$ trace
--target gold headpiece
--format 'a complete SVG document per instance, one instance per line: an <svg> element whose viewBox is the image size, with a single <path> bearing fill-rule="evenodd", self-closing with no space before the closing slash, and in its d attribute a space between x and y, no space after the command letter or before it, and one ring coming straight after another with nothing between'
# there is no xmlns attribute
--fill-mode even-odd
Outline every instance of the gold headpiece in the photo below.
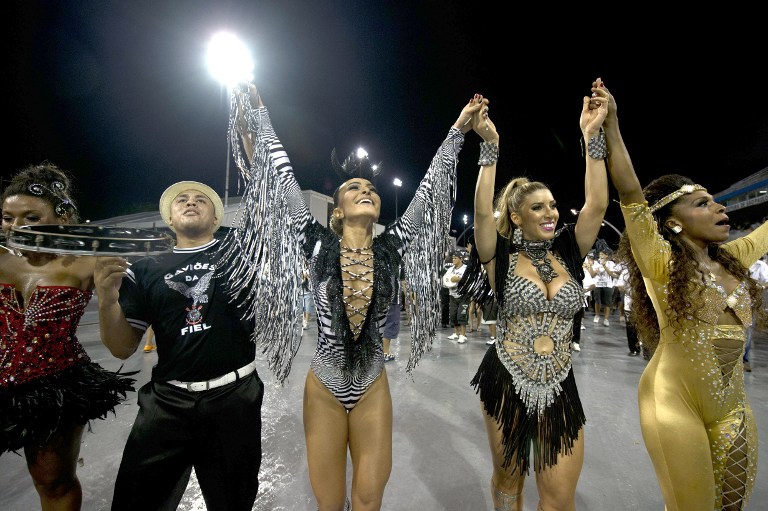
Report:
<svg viewBox="0 0 768 511"><path fill-rule="evenodd" d="M687 184L682 186L677 190L665 196L659 200L650 207L650 211L653 213L685 194L689 194L695 191L700 190L706 191L706 188L698 184Z"/></svg>

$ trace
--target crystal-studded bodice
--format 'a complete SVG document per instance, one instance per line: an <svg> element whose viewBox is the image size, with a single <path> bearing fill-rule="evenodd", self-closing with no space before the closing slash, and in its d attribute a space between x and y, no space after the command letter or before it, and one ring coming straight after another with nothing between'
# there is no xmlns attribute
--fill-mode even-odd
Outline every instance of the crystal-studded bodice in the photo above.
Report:
<svg viewBox="0 0 768 511"><path fill-rule="evenodd" d="M583 288L577 281L570 276L550 301L535 283L514 273L517 261L517 253L512 253L505 286L503 306L499 312L499 327L503 341L495 344L499 358L511 374L529 413L541 413L561 391L560 383L565 379L571 368L571 341L574 316L582 306Z"/></svg>
<svg viewBox="0 0 768 511"><path fill-rule="evenodd" d="M93 292L67 286L41 286L36 288L24 308L18 298L16 286L0 283L0 389L26 383L35 379L57 373L78 363L88 363L90 359L75 335L77 327Z"/></svg>
<svg viewBox="0 0 768 511"><path fill-rule="evenodd" d="M552 299L548 300L543 291L532 281L524 277L519 276L514 273L517 261L517 253L512 253L505 289L505 316L527 316L550 313L568 320L572 320L574 316L582 306L583 287L572 278L565 282Z"/></svg>
<svg viewBox="0 0 768 511"><path fill-rule="evenodd" d="M717 324L719 316L729 307L739 319L744 327L749 327L752 323L752 302L747 285L747 281L742 281L729 295L722 286L714 282L708 282L704 287L701 301L704 305L695 312L696 317L701 320L713 325Z"/></svg>

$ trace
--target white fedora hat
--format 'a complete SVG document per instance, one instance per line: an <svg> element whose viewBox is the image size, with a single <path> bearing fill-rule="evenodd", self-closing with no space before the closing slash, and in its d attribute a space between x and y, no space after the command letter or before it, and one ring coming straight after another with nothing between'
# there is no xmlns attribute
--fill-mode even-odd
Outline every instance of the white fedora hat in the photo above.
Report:
<svg viewBox="0 0 768 511"><path fill-rule="evenodd" d="M195 181L180 181L168 187L161 196L159 204L159 210L162 218L172 231L176 232L175 228L171 225L171 206L174 199L181 193L187 190L195 190L207 196L211 201L214 207L214 213L217 220L216 231L220 226L224 217L224 208L223 203L219 195L210 187L202 183Z"/></svg>

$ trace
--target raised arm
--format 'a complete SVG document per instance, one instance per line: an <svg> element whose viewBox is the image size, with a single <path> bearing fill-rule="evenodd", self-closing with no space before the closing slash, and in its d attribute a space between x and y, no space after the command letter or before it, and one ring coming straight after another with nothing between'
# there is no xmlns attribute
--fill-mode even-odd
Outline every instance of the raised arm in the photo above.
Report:
<svg viewBox="0 0 768 511"><path fill-rule="evenodd" d="M494 192L497 163L499 151L499 135L494 124L488 115L489 105L488 100L484 100L483 110L473 117L473 128L483 139L481 146L480 165L474 198L475 244L480 261L483 263L491 285L495 289L494 275L497 234L494 212Z"/></svg>
<svg viewBox="0 0 768 511"><path fill-rule="evenodd" d="M403 216L395 225L394 234L402 240L402 250L406 250L403 259L403 266L409 291L419 298L408 303L411 311L411 354L406 370L410 373L436 336L436 326L439 322L438 311L433 305L439 301L440 283L439 274L443 261L443 255L448 236L456 189L456 169L459 153L463 144L465 132L471 130L471 116L482 107L479 96L475 95L463 108L437 152L414 197Z"/></svg>
<svg viewBox="0 0 768 511"><path fill-rule="evenodd" d="M575 228L575 236L580 249L580 254L583 258L590 250L596 239L607 208L609 199L608 188L608 181L605 160L605 138L601 130L608 112L610 97L605 93L600 96L592 99L586 95L583 99L583 105L580 117L580 126L582 133L582 142L585 149L584 154L586 170L585 175L585 202L579 214ZM593 101L595 108L590 108Z"/></svg>
<svg viewBox="0 0 768 511"><path fill-rule="evenodd" d="M601 78L596 78L592 88L593 93L590 108L597 108L596 102L601 98L608 99L608 112L604 123L604 127L608 149L608 169L613 183L618 192L621 204L629 204L642 203L644 199L641 185L636 174L620 131L617 113L617 105L615 99L605 86Z"/></svg>
<svg viewBox="0 0 768 511"><path fill-rule="evenodd" d="M245 117L245 112L251 109L257 109L265 106L256 87L252 84L248 84L248 94L240 94L236 95L235 100L237 105L236 126L236 131L240 136L248 161L252 161L254 147L254 143L251 137L251 133L248 129L248 124Z"/></svg>
<svg viewBox="0 0 768 511"><path fill-rule="evenodd" d="M269 113L255 85L250 83L232 92L231 127L230 136L235 160L246 184L243 203L252 222L251 233L265 233L264 224L270 223L281 232L290 226L302 241L306 241L305 232L310 225L317 223L305 202L300 186L296 180L290 160L272 125ZM285 212L279 219L269 219L281 211Z"/></svg>
<svg viewBox="0 0 768 511"><path fill-rule="evenodd" d="M457 119L451 127L447 136L441 144L417 190L401 218L396 223L395 234L403 240L403 245L407 247L415 237L432 229L424 223L428 220L438 226L448 226L455 199L455 184L458 156L464 141L464 134L471 129L472 114L480 109L482 96L475 94L463 108Z"/></svg>
<svg viewBox="0 0 768 511"><path fill-rule="evenodd" d="M238 215L238 225L228 233L222 245L221 267L226 268L229 290L239 302L245 320L255 320L253 340L260 346L278 380L282 383L290 371L291 363L301 339L301 329L297 324L300 317L301 273L307 255L320 237L328 232L313 217L305 201L287 154L272 125L267 108L255 86L249 83L246 88L240 87L234 90L231 97L230 124L230 137L234 158L245 185ZM267 315L263 314L266 309L272 311Z"/></svg>

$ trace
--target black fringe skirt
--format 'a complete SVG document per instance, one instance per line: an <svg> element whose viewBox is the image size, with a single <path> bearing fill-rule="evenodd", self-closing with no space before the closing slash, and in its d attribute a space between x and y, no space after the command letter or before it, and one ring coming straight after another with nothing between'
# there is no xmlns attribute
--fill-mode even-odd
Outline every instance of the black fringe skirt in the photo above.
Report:
<svg viewBox="0 0 768 511"><path fill-rule="evenodd" d="M503 434L504 459L503 468L508 468L512 464L519 469L521 473L528 473L530 465L530 451L532 446L534 455L534 471L539 472L542 468L555 465L559 454L563 453L570 454L574 443L586 421L585 415L579 397L572 368L562 384L562 390L551 405L540 416L535 413L529 414L524 403L516 392L513 380L509 372L499 359L495 346L490 346L471 383L479 395L485 411L499 423Z"/></svg>
<svg viewBox="0 0 768 511"><path fill-rule="evenodd" d="M93 362L74 366L54 375L13 387L0 389L0 454L9 451L15 452L27 445L46 445L55 432L68 425L90 425L91 419L105 419L109 411L115 414L115 406L126 399L127 392L135 391L134 384L136 380L131 377L140 371L123 373L107 371Z"/></svg>

